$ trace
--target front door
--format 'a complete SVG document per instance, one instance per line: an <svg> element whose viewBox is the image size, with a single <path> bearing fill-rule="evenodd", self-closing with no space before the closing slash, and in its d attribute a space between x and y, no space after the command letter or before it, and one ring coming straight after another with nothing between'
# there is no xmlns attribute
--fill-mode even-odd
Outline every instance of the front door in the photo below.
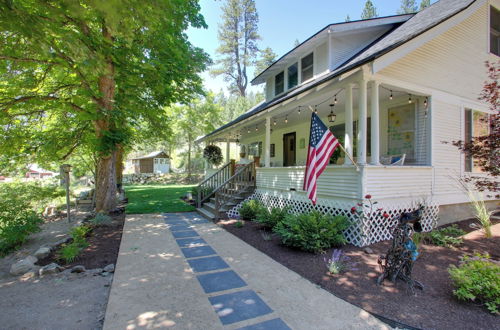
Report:
<svg viewBox="0 0 500 330"><path fill-rule="evenodd" d="M284 134L283 137L283 143L284 149L283 158L284 156L283 162L283 166L295 166L296 164L296 133L294 132L292 133Z"/></svg>

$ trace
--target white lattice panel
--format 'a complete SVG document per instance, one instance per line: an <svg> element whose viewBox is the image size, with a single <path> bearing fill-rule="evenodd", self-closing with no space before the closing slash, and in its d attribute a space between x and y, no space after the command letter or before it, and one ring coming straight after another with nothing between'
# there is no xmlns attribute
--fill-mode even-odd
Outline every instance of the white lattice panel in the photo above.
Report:
<svg viewBox="0 0 500 330"><path fill-rule="evenodd" d="M366 216L364 220L360 221L357 216L352 214L350 210L359 201L353 201L352 204L328 199L318 199L316 207L303 195L281 194L275 191L267 191L258 189L254 194L245 200L256 199L269 208L282 208L286 206L290 207L292 213L296 214L305 213L316 210L322 213L329 214L334 216L341 215L348 217L353 223L344 233L348 242L356 246L366 246L380 241L392 239L392 231L397 223L397 219L402 212L409 212L415 210L421 202L396 203L392 205L387 203L377 205L390 215L388 219L384 218L379 212L369 220ZM429 201L424 202L425 208L421 223L424 231L430 231L436 226L439 208L436 204ZM239 204L227 212L228 218L239 219L239 210L244 201Z"/></svg>

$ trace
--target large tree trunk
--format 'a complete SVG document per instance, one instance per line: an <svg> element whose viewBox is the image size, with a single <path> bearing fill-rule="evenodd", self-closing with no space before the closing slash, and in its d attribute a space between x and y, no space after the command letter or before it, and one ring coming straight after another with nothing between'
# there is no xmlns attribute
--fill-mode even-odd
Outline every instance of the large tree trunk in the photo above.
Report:
<svg viewBox="0 0 500 330"><path fill-rule="evenodd" d="M124 158L124 150L122 145L118 145L117 147L116 160L115 171L116 169L116 180L118 192L121 194L123 193L123 182Z"/></svg>
<svg viewBox="0 0 500 330"><path fill-rule="evenodd" d="M113 151L110 156L104 157L100 156L97 171L97 179L95 187L95 204L96 212L108 213L117 207L117 198L116 193L117 191L115 170L116 156L117 151Z"/></svg>
<svg viewBox="0 0 500 330"><path fill-rule="evenodd" d="M191 137L188 137L188 159L187 166L188 174L188 178L191 178L191 152L192 146Z"/></svg>

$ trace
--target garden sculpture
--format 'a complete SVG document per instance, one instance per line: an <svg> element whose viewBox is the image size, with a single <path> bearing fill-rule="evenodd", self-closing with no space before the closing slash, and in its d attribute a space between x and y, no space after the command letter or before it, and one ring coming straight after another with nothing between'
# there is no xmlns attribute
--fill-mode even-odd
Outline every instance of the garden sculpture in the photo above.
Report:
<svg viewBox="0 0 500 330"><path fill-rule="evenodd" d="M420 222L424 206L420 206L419 208L411 212L403 212L400 216L397 224L393 231L393 237L392 244L386 256L380 256L378 262L383 273L376 279L379 286L386 278L394 282L399 278L408 284L413 294L415 286L423 291L423 286L420 282L413 280L411 276L414 262L418 255L417 248L412 239L413 232L422 232L422 227Z"/></svg>

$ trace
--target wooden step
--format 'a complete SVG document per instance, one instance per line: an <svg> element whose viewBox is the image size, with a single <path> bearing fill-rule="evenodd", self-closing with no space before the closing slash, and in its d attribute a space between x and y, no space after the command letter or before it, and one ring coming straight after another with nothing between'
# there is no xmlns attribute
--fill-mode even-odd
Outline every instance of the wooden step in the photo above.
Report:
<svg viewBox="0 0 500 330"><path fill-rule="evenodd" d="M204 217L208 220L213 221L215 220L215 215L211 212L204 208L198 208L196 209L199 214Z"/></svg>
<svg viewBox="0 0 500 330"><path fill-rule="evenodd" d="M215 203L210 202L208 203L204 203L203 208L210 212L214 214L216 213L216 210Z"/></svg>

